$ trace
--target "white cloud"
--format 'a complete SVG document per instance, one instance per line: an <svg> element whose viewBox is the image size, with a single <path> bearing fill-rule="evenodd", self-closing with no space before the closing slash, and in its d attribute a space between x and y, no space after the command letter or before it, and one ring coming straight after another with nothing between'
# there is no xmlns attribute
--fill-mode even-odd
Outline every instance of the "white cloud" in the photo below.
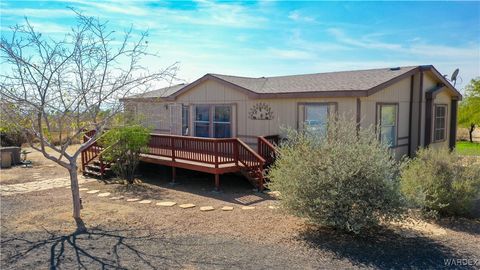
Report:
<svg viewBox="0 0 480 270"><path fill-rule="evenodd" d="M68 2L79 4L85 7L91 7L90 11L96 11L96 13L105 14L105 12L125 15L136 16L143 16L149 14L148 8L142 7L143 3L138 1L108 1L100 2L81 0L71 0Z"/></svg>
<svg viewBox="0 0 480 270"><path fill-rule="evenodd" d="M316 21L315 18L301 14L302 13L298 10L294 10L289 13L288 18L294 21L301 22L306 22L311 23Z"/></svg>
<svg viewBox="0 0 480 270"><path fill-rule="evenodd" d="M345 44L363 48L368 49L379 49L394 50L398 50L402 48L402 45L393 43L387 43L376 40L371 39L372 34L366 35L360 38L352 38L345 34L343 30L336 28L330 28L326 31L337 39L336 40L340 42ZM379 33L375 35L380 35Z"/></svg>
<svg viewBox="0 0 480 270"><path fill-rule="evenodd" d="M40 8L36 9L30 8L2 8L0 12L2 17L7 16L23 17L36 18L51 18L72 17L73 12L67 9L68 8L62 9L56 9Z"/></svg>
<svg viewBox="0 0 480 270"><path fill-rule="evenodd" d="M43 22L34 22L30 21L30 23L35 30L36 32L43 33L60 33L65 34L70 31L70 28L57 24L53 23Z"/></svg>
<svg viewBox="0 0 480 270"><path fill-rule="evenodd" d="M307 51L303 50L289 49L284 49L270 48L266 50L267 55L278 59L278 58L286 60L300 60L313 59L315 56L311 53Z"/></svg>

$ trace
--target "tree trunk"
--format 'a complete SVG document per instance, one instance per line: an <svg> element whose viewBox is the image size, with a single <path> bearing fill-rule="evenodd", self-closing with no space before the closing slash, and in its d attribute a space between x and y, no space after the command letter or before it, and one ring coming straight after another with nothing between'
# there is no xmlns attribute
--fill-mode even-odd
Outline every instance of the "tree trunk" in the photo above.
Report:
<svg viewBox="0 0 480 270"><path fill-rule="evenodd" d="M71 185L72 196L73 202L73 217L76 223L77 227L77 233L81 233L86 231L86 228L84 223L81 218L81 210L82 206L79 189L78 178L77 168L76 164L72 164L69 170Z"/></svg>
<svg viewBox="0 0 480 270"><path fill-rule="evenodd" d="M471 143L473 143L473 132L475 129L475 124L471 124L469 131L469 138Z"/></svg>

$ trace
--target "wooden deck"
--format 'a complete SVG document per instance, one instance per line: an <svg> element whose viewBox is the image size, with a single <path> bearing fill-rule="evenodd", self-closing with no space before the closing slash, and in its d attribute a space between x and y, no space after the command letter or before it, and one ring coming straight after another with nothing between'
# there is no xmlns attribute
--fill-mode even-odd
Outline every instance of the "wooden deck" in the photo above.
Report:
<svg viewBox="0 0 480 270"><path fill-rule="evenodd" d="M172 167L172 181L175 181L176 172L176 168L180 168L204 172L215 175L215 187L218 189L220 185L220 175L232 172L242 172L258 189L263 189L264 185L263 172L264 168L275 158L275 144L278 143L278 136L258 137L258 153L253 150L238 138L205 138L158 134L151 134L147 151L141 154L140 159L144 162L158 164ZM95 143L82 153L82 167L84 171L90 162L96 159L100 161L100 169L103 173L106 167L101 160L102 148Z"/></svg>

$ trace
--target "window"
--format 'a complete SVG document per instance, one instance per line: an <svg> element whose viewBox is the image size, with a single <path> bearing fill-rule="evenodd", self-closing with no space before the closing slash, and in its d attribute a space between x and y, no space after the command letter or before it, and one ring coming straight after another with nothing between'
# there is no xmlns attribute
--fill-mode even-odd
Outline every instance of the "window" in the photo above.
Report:
<svg viewBox="0 0 480 270"><path fill-rule="evenodd" d="M232 137L232 107L225 105L196 105L195 108L195 117L194 126L195 130L194 134L198 137L204 137L227 138Z"/></svg>
<svg viewBox="0 0 480 270"><path fill-rule="evenodd" d="M182 135L186 136L189 135L189 131L188 129L190 116L189 118L189 107L186 105L182 105Z"/></svg>
<svg viewBox="0 0 480 270"><path fill-rule="evenodd" d="M213 121L214 131L214 137L217 138L227 138L231 137L231 107L229 106L214 106L214 117Z"/></svg>
<svg viewBox="0 0 480 270"><path fill-rule="evenodd" d="M445 105L435 105L434 136L434 141L440 141L445 140L446 128L446 116L447 106Z"/></svg>
<svg viewBox="0 0 480 270"><path fill-rule="evenodd" d="M210 107L207 105L197 105L195 108L195 136L198 137L210 137Z"/></svg>
<svg viewBox="0 0 480 270"><path fill-rule="evenodd" d="M305 115L304 124L307 130L311 132L319 133L323 134L326 130L329 114L329 104L310 104L306 105L304 111Z"/></svg>
<svg viewBox="0 0 480 270"><path fill-rule="evenodd" d="M378 104L377 107L377 123L379 130L379 137L380 141L385 142L388 146L393 147L396 145L397 135L397 104Z"/></svg>

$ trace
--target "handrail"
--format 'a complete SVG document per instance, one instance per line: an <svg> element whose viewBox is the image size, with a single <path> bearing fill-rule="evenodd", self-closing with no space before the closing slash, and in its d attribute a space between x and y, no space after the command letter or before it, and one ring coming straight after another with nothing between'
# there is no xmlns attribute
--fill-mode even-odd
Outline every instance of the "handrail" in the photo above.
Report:
<svg viewBox="0 0 480 270"><path fill-rule="evenodd" d="M103 151L102 147L98 144L98 140L107 133L104 133L98 137L92 144L82 151L81 155L82 165L82 171L86 171L85 170L86 165L99 156L99 154ZM90 139L95 135L97 131L95 130L89 130L84 133L83 140L84 143L88 141ZM85 137L89 137L88 139Z"/></svg>
<svg viewBox="0 0 480 270"><path fill-rule="evenodd" d="M272 135L268 136L259 136L257 140L257 150L260 155L266 160L266 165L268 166L272 164L275 160L278 153L278 150L276 146L270 141L278 142L278 135Z"/></svg>
<svg viewBox="0 0 480 270"><path fill-rule="evenodd" d="M150 136L166 137L171 138L171 137L175 138L184 139L189 139L207 141L220 141L218 142L227 141L232 141L236 139L234 138L220 138L202 137L187 136L179 135L168 134L154 133L150 133Z"/></svg>
<svg viewBox="0 0 480 270"><path fill-rule="evenodd" d="M240 139L236 138L237 142L238 143L243 146L246 150L256 157L257 160L262 163L265 163L265 159L257 153L254 151L246 144L242 141Z"/></svg>
<svg viewBox="0 0 480 270"><path fill-rule="evenodd" d="M85 166L89 163L96 158L101 151L98 149L102 148L98 145L97 141L96 141L92 143L92 144L82 151L81 155L82 161L82 170L85 171Z"/></svg>
<svg viewBox="0 0 480 270"><path fill-rule="evenodd" d="M254 151L247 145L244 142L237 138L236 140L237 142L236 146L239 148L237 157L239 162L243 164L247 168L248 178L252 177L252 181L257 187L261 192L264 188L264 182L263 171L266 160Z"/></svg>
<svg viewBox="0 0 480 270"><path fill-rule="evenodd" d="M269 135L265 136L259 136L264 138L268 141L273 145L274 144L278 145L279 144L280 136L278 135Z"/></svg>
<svg viewBox="0 0 480 270"><path fill-rule="evenodd" d="M269 148L270 148L271 151L276 152L278 151L276 147L269 141L264 137L263 136L259 136L258 138L259 144L258 143L259 152L258 150L259 154L261 152L260 147L260 142L265 145Z"/></svg>

